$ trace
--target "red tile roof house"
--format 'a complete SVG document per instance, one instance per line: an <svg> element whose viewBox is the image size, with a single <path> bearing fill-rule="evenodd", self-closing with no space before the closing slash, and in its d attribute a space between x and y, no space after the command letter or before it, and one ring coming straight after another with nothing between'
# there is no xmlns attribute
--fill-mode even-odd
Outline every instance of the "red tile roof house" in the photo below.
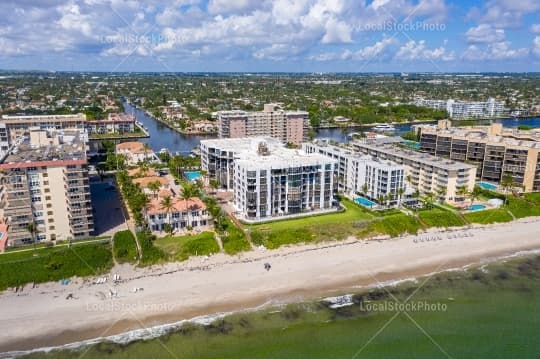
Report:
<svg viewBox="0 0 540 359"><path fill-rule="evenodd" d="M163 197L151 199L146 211L146 219L150 229L154 232L165 231L165 224L170 224L173 230L181 232L186 231L190 228L195 231L201 231L211 229L212 220L210 215L207 210L206 205L198 198L193 198L187 201L179 197L172 197L172 207L169 211L161 205Z"/></svg>

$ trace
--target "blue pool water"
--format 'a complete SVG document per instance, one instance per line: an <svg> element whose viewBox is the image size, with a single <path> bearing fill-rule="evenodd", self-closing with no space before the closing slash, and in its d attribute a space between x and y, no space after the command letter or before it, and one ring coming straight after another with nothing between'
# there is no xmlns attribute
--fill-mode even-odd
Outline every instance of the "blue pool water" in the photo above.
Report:
<svg viewBox="0 0 540 359"><path fill-rule="evenodd" d="M411 148L418 150L420 147L420 143L418 142L413 141L409 140L404 140L405 145Z"/></svg>
<svg viewBox="0 0 540 359"><path fill-rule="evenodd" d="M363 197L358 197L354 199L354 202L363 206L371 208L376 205L376 203L367 199Z"/></svg>
<svg viewBox="0 0 540 359"><path fill-rule="evenodd" d="M184 176L190 181L194 181L198 179L201 175L199 171L186 171L188 172L184 172Z"/></svg>
<svg viewBox="0 0 540 359"><path fill-rule="evenodd" d="M468 207L468 209L472 211L476 211L485 209L487 207L484 205L479 204L475 204Z"/></svg>
<svg viewBox="0 0 540 359"><path fill-rule="evenodd" d="M477 182L477 185L484 189L489 190L495 190L497 189L497 185L486 182Z"/></svg>

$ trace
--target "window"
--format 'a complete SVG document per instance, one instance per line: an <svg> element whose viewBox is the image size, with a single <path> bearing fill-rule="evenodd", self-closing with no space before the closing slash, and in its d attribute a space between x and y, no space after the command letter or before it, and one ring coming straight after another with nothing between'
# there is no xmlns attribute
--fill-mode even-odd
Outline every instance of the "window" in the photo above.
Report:
<svg viewBox="0 0 540 359"><path fill-rule="evenodd" d="M48 221L48 223L54 223L54 218L49 218Z"/></svg>
<svg viewBox="0 0 540 359"><path fill-rule="evenodd" d="M37 202L41 202L42 200L40 196L35 196L37 197L32 197L31 200L33 203Z"/></svg>

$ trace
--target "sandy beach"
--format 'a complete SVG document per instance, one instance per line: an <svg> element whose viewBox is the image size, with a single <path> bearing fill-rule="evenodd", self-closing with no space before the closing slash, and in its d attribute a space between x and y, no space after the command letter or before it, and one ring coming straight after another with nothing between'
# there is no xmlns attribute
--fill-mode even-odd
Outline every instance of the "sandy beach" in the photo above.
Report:
<svg viewBox="0 0 540 359"><path fill-rule="evenodd" d="M76 279L65 285L54 283L26 286L22 292L6 291L0 295L0 326L2 333L0 340L0 351L25 350L39 347L59 345L92 338L107 336L131 330L191 318L195 316L254 307L267 303L282 303L314 298L362 285L370 285L385 281L403 279L480 262L526 250L540 249L540 223L538 218L529 218L511 223L481 227L462 228L449 232L434 232L379 241L358 241L353 238L340 242L329 242L318 245L294 246L271 251L254 251L233 257L220 254L207 258L192 258L184 262L143 269L135 269L129 266L115 267L104 284L94 284L97 278ZM115 273L120 275L121 281L113 284L112 277ZM268 272L263 266L267 261L272 267ZM71 293L74 299L65 299Z"/></svg>

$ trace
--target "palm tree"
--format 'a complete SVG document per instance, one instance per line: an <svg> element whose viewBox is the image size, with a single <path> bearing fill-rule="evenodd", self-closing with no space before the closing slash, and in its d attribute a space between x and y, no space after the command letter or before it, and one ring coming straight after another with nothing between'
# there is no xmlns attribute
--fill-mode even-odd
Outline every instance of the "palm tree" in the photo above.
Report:
<svg viewBox="0 0 540 359"><path fill-rule="evenodd" d="M380 194L379 194L377 198L378 198L379 205L380 204L384 206L385 196L386 195Z"/></svg>
<svg viewBox="0 0 540 359"><path fill-rule="evenodd" d="M31 236L34 249L35 251L35 247L36 243L35 237L38 232L37 227L33 221L29 223L26 228L28 232L29 232Z"/></svg>
<svg viewBox="0 0 540 359"><path fill-rule="evenodd" d="M189 200L197 195L197 189L191 184L187 184L183 186L181 195L185 202L185 206L187 214L186 219L188 223L188 227L191 227L189 219L189 214L190 210L188 207L188 202Z"/></svg>
<svg viewBox="0 0 540 359"><path fill-rule="evenodd" d="M430 191L431 192L426 193L426 198L425 196L426 202L427 203L428 203L429 208L431 208L433 207L434 197L434 193Z"/></svg>
<svg viewBox="0 0 540 359"><path fill-rule="evenodd" d="M161 200L160 204L162 207L166 212L168 216L168 219L169 229L172 233L172 223L171 225L172 217L172 211L174 208L174 204L172 199L171 196L166 196Z"/></svg>
<svg viewBox="0 0 540 359"><path fill-rule="evenodd" d="M139 172L138 174L142 177L146 177L149 171L149 168L147 163L142 163L139 167Z"/></svg>
<svg viewBox="0 0 540 359"><path fill-rule="evenodd" d="M366 196L369 189L369 186L365 183L364 183L361 188L361 192L363 196Z"/></svg>
<svg viewBox="0 0 540 359"><path fill-rule="evenodd" d="M447 192L447 188L446 186L442 186L438 188L437 193L440 202L443 203L445 199L445 196Z"/></svg>
<svg viewBox="0 0 540 359"><path fill-rule="evenodd" d="M398 208L401 207L403 194L405 193L405 191L404 187L399 187L397 191L398 195Z"/></svg>
<svg viewBox="0 0 540 359"><path fill-rule="evenodd" d="M509 188L514 187L515 183L514 184L514 180L511 174L507 172L503 176L500 183L506 193L507 192Z"/></svg>
<svg viewBox="0 0 540 359"><path fill-rule="evenodd" d="M476 186L475 186L472 191L468 193L468 196L471 201L471 205L473 204L475 200L479 198L481 194L481 190L480 187Z"/></svg>
<svg viewBox="0 0 540 359"><path fill-rule="evenodd" d="M457 188L456 194L461 198L463 198L467 196L468 191L466 186L461 186Z"/></svg>
<svg viewBox="0 0 540 359"><path fill-rule="evenodd" d="M143 143L144 158L144 162L148 161L147 160L147 154L151 149L149 145L147 144L149 143Z"/></svg>
<svg viewBox="0 0 540 359"><path fill-rule="evenodd" d="M147 186L149 190L151 190L153 194L154 199L155 198L157 197L157 193L161 187L161 183L157 180L150 182Z"/></svg>
<svg viewBox="0 0 540 359"><path fill-rule="evenodd" d="M209 182L210 187L214 190L214 192L215 194L219 186L219 182L217 180L213 179L212 178Z"/></svg>

